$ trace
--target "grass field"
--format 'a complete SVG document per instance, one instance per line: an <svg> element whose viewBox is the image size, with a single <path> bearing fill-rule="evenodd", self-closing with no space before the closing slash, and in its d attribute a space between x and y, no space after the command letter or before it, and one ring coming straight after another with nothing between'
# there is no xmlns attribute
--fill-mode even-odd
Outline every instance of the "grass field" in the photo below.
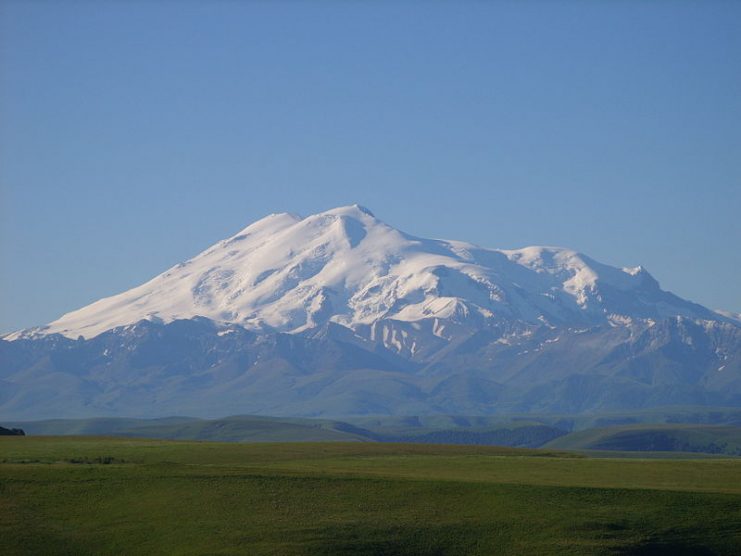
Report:
<svg viewBox="0 0 741 556"><path fill-rule="evenodd" d="M553 451L487 447L365 443L240 444L85 437L0 437L0 554L292 554L300 555L631 554L741 554L741 459L652 460L587 458Z"/></svg>

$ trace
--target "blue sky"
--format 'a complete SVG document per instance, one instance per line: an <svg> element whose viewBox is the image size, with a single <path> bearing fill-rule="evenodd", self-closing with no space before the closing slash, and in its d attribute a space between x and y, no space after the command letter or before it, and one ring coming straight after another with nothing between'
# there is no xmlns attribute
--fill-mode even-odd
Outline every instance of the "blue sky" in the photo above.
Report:
<svg viewBox="0 0 741 556"><path fill-rule="evenodd" d="M576 248L603 262L623 266L645 265L666 289L710 307L741 311L741 6L740 2L165 2L1 2L0 9L0 332L43 323L97 299L133 287L269 213L287 211L307 214L358 201L389 223L417 235L467 240L491 247L514 248L537 243Z"/></svg>

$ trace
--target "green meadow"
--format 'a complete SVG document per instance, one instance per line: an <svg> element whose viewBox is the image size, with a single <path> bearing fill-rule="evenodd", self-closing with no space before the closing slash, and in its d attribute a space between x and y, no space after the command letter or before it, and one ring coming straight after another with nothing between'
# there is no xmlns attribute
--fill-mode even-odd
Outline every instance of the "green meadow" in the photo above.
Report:
<svg viewBox="0 0 741 556"><path fill-rule="evenodd" d="M706 459L597 458L557 451L474 446L362 443L269 443L249 444L92 437L1 437L0 442L0 554L133 554L363 555L622 554L741 554L741 459L710 458Z"/></svg>

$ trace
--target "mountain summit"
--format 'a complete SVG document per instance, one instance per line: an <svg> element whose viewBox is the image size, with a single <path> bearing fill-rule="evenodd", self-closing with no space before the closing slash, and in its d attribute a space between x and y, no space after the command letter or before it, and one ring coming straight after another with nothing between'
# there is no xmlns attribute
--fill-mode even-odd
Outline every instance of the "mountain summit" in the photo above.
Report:
<svg viewBox="0 0 741 556"><path fill-rule="evenodd" d="M642 267L616 268L566 248L530 247L512 250L490 249L464 242L418 238L387 225L362 206L352 205L305 217L284 213L270 215L144 284L65 315L46 326L17 332L0 339L0 419L118 415L155 416L169 415L220 416L230 414L337 416L360 414L417 415L435 413L467 415L543 411L569 413L676 405L741 405L741 324L733 315L714 312L661 289L657 281Z"/></svg>
<svg viewBox="0 0 741 556"><path fill-rule="evenodd" d="M385 319L409 323L441 318L459 323L517 321L532 324L585 326L636 318L656 320L673 315L696 319L725 320L717 314L661 290L657 282L641 267L620 269L601 264L580 253L558 247L530 247L514 250L487 249L464 242L417 238L383 223L364 207L352 204L303 218L288 213L272 214L140 286L74 311L45 326L28 332L90 338L111 329L145 320L168 322L202 316L218 322L236 324L249 329L297 333L332 322L357 330Z"/></svg>

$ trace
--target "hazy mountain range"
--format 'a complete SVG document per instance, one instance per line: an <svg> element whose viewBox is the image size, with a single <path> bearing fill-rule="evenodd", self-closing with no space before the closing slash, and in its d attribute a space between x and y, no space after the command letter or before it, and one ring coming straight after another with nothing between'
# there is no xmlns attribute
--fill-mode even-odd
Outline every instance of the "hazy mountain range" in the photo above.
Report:
<svg viewBox="0 0 741 556"><path fill-rule="evenodd" d="M642 267L614 268L566 248L532 247L515 250L488 249L464 242L415 238L380 221L368 210L355 204L304 218L289 214L270 215L142 285L70 313L45 326L19 331L0 339L0 419L20 419L103 415L148 417L166 415L220 416L240 413L292 416L483 414L542 411L574 413L674 405L741 405L741 323L737 315L712 311L661 289L656 280Z"/></svg>

